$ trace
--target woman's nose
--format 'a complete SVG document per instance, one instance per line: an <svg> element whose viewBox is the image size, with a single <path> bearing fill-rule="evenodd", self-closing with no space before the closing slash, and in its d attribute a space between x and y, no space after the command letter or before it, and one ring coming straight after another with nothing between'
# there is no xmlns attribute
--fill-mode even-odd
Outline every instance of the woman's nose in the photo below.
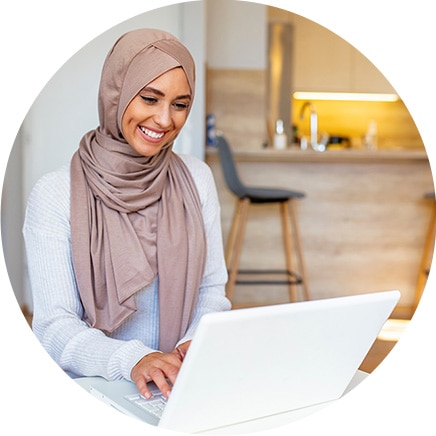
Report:
<svg viewBox="0 0 436 436"><path fill-rule="evenodd" d="M154 119L155 117L155 122L162 128L166 128L170 126L171 124L171 113L170 108L165 105L161 105L157 110Z"/></svg>

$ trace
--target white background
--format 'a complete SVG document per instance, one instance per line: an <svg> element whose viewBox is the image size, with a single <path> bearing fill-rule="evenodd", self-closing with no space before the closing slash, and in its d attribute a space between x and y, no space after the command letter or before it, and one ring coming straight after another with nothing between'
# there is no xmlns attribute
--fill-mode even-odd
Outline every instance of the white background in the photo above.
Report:
<svg viewBox="0 0 436 436"><path fill-rule="evenodd" d="M2 2L0 17L1 47L1 102L2 140L0 166L2 180L10 151L20 125L36 96L61 65L89 41L116 24L153 8L178 3L174 1L153 1L131 0L123 2L108 0L102 2L79 0L72 2L41 0ZM376 65L400 94L415 121L428 151L432 167L434 163L435 132L433 103L436 99L436 68L434 64L436 33L432 3L425 0L405 1L371 0L358 1L340 0L298 0L276 1L262 2L298 13L332 30L356 47ZM436 431L434 394L436 390L436 346L434 272L432 272L417 313L402 339L378 369L361 385L340 401L313 416L267 434L283 434L313 435L317 433L338 435L399 434L435 435ZM1 280L0 329L1 333L2 409L0 428L1 434L22 434L36 432L46 435L121 434L132 431L156 434L156 430L116 413L95 400L70 381L44 352L22 317L8 280L2 257L0 266Z"/></svg>

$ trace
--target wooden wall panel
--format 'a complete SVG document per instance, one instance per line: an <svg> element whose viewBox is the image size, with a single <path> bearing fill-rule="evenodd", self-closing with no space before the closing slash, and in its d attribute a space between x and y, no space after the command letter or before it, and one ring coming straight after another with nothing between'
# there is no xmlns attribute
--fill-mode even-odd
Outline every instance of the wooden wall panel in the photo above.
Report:
<svg viewBox="0 0 436 436"><path fill-rule="evenodd" d="M265 71L261 70L213 70L209 69L207 73L207 113L213 113L216 118L216 127L224 133L235 146L245 149L260 149L263 142L267 140L266 108L265 96L266 92L266 80Z"/></svg>
<svg viewBox="0 0 436 436"><path fill-rule="evenodd" d="M308 197L299 201L298 210L310 288L313 298L319 298L397 288L402 292L400 306L412 306L424 240L431 212L432 202L424 198L424 193L433 189L432 177L428 162L424 159L415 161L361 162L350 163L318 162L237 162L241 176L246 183L257 185L279 186L304 191ZM284 263L278 209L274 210L272 206L256 206L251 210L241 262L241 267L281 267ZM264 289L256 287L238 286L235 293L235 303L273 304L287 301L287 288L277 286ZM217 157L209 159L216 181L222 208L223 237L226 241L235 200L225 185Z"/></svg>

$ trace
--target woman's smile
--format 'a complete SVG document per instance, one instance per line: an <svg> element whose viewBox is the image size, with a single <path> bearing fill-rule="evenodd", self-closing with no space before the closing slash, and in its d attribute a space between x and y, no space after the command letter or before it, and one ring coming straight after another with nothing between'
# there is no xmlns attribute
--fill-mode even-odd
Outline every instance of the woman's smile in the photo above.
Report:
<svg viewBox="0 0 436 436"><path fill-rule="evenodd" d="M148 138L154 140L159 140L163 137L165 133L163 132L158 133L158 132L152 130L142 126L139 126L139 128L144 135Z"/></svg>

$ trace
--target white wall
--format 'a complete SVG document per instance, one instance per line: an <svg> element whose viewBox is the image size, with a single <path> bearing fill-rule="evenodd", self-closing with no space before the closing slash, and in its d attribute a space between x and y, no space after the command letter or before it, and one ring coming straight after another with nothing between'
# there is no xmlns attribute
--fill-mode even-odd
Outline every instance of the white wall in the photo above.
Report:
<svg viewBox="0 0 436 436"><path fill-rule="evenodd" d="M226 0L207 0L207 59L209 68L224 69L266 69L267 49L267 9L265 5L242 1Z"/></svg>
<svg viewBox="0 0 436 436"><path fill-rule="evenodd" d="M21 232L21 226L24 208L24 202L22 198L23 187L22 182L22 146L14 146L12 148L5 174L5 181L3 186L1 202L1 224L2 242L8 274L17 299L20 303L24 301L25 297L24 292L23 257L24 253L23 248L23 242ZM21 144L21 132L19 132L16 139L17 144Z"/></svg>

